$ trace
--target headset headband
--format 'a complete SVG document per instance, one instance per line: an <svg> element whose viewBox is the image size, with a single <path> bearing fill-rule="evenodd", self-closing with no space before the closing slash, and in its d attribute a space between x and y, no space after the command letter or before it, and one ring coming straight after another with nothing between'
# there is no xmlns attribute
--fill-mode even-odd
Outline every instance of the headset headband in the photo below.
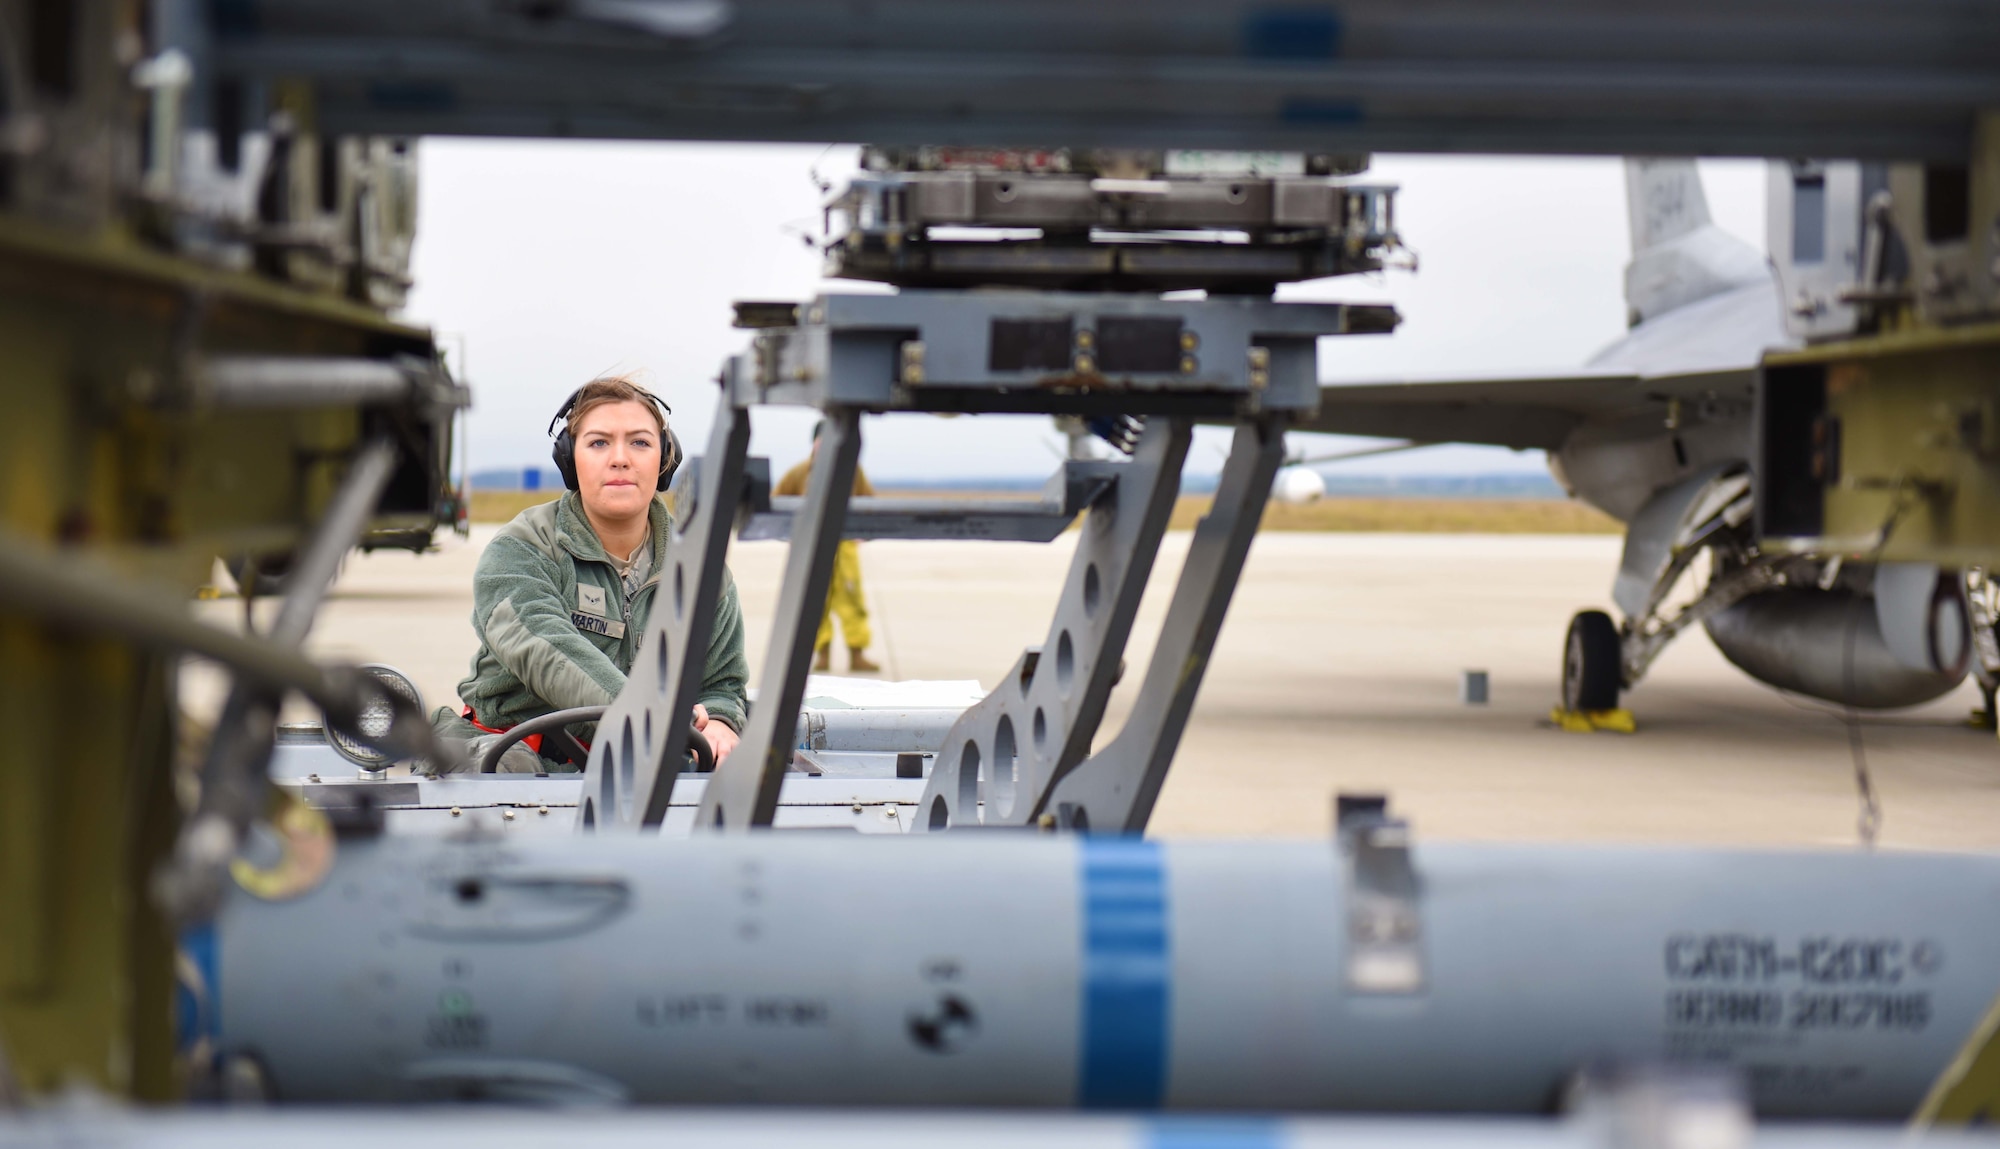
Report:
<svg viewBox="0 0 2000 1149"><path fill-rule="evenodd" d="M583 390L591 384L586 384L572 391L552 418L545 432L552 438L556 437L557 424L565 424ZM635 384L629 384L645 400L657 407L660 413L663 432L671 412L670 406L650 391Z"/></svg>

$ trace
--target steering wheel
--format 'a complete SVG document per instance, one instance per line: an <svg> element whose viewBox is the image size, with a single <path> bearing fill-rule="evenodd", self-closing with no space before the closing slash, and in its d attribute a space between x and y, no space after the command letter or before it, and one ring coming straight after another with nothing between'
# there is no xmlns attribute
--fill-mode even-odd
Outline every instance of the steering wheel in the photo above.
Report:
<svg viewBox="0 0 2000 1149"><path fill-rule="evenodd" d="M581 768L587 763L589 751L565 728L573 724L599 721L608 710L607 706L587 706L551 712L512 726L489 745L480 758L478 772L484 774L496 773L501 758L509 749L523 739L536 734L544 735L561 755ZM696 772L712 773L716 766L712 746L689 724L687 749L694 756Z"/></svg>

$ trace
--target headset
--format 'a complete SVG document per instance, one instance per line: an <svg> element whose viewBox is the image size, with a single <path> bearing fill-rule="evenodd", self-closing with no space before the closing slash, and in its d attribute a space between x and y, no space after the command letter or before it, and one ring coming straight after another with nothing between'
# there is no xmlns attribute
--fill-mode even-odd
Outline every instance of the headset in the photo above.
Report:
<svg viewBox="0 0 2000 1149"><path fill-rule="evenodd" d="M569 491L580 490L575 463L575 442L566 422L584 388L580 387L569 395L551 421L547 430L553 439L551 457ZM656 493L666 493L670 487L673 477L683 458L682 448L667 422L672 410L663 400L645 389L635 387L641 396L659 409L662 423L661 465Z"/></svg>

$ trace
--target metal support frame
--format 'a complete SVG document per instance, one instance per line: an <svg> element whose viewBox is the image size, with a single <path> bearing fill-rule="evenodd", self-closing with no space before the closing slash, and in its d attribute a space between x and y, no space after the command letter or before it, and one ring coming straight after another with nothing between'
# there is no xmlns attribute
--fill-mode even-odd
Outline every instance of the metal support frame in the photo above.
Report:
<svg viewBox="0 0 2000 1149"><path fill-rule="evenodd" d="M1270 416L1238 424L1210 512L1197 526L1146 675L1124 728L1110 744L1059 781L1050 797L1059 824L1086 832L1139 834L1146 826L1190 713L1274 479L1284 460L1287 417Z"/></svg>
<svg viewBox="0 0 2000 1149"><path fill-rule="evenodd" d="M742 484L750 434L748 413L727 401L719 404L690 511L683 506L668 540L655 608L625 686L602 719L586 766L578 817L579 829L653 829L664 819L687 746L677 735L685 730L703 680L714 614L721 595L728 541Z"/></svg>
<svg viewBox="0 0 2000 1149"><path fill-rule="evenodd" d="M239 674L224 704L203 767L199 805L179 834L173 856L154 876L154 890L164 909L182 921L207 920L220 902L228 868L252 822L261 811L269 787L267 766L275 743L277 718L284 691ZM305 639L348 551L360 540L393 473L399 456L391 440L377 437L362 448L305 547L267 638L276 645L297 648Z"/></svg>
<svg viewBox="0 0 2000 1149"><path fill-rule="evenodd" d="M1024 653L998 690L954 721L923 799L922 830L974 824L1025 825L1055 818L1062 787L1089 776L1072 798L1076 825L1123 831L1142 829L1182 731L1273 478L1284 457L1283 431L1317 404L1316 339L1357 330L1356 310L1340 304L1284 304L1241 298L1193 301L1113 295L911 291L892 296L827 295L784 311L790 324L759 325L751 349L725 366L721 412L692 489L695 509L667 542L665 610L658 610L627 684L601 724L584 782L579 828L659 826L671 797L682 747L662 742L694 703L731 525L759 521L754 494L744 517L748 410L766 404L816 406L827 418L805 497L783 508L791 546L758 697L742 740L703 789L695 832L771 826L784 775L794 762L807 671L839 541L848 534L863 410L1151 413L1129 462L1071 464L1052 482L1039 506L1009 509L1016 520L1054 520L1090 508L1046 646ZM1178 488L1195 417L1241 420L1214 506L1200 526L1133 720L1104 756L1089 757ZM859 533L903 537L1010 537L980 503L951 507L871 507ZM1106 377L1095 362L1096 332L1137 318L1175 351L1158 365ZM1062 352L1049 366L1010 365L998 349L1011 323L1059 326Z"/></svg>
<svg viewBox="0 0 2000 1149"><path fill-rule="evenodd" d="M1122 656L1179 489L1180 472L1191 440L1191 424L1185 419L1150 419L1111 499L1090 510L1044 645L1025 652L995 690L960 717L947 735L919 806L918 828L929 831L974 824L1027 825L1042 816L1051 789L1088 755L1120 668Z"/></svg>
<svg viewBox="0 0 2000 1149"><path fill-rule="evenodd" d="M847 502L851 498L860 449L859 409L828 406L806 495L794 519L791 546L764 667L764 680L742 741L706 786L695 820L696 831L771 825L780 786L791 761L813 645L829 591L836 548L841 540ZM708 486L708 490L738 490L741 483L728 479L730 486Z"/></svg>

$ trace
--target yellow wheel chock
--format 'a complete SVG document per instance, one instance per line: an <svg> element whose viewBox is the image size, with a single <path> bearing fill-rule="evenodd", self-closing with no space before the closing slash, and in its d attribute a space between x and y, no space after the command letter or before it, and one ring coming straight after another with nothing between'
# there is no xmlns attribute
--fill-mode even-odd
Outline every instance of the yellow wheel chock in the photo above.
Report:
<svg viewBox="0 0 2000 1149"><path fill-rule="evenodd" d="M1559 705L1551 709L1549 721L1561 730L1574 733L1611 732L1623 734L1632 734L1636 732L1636 722L1630 710L1623 708L1594 711L1571 711Z"/></svg>

